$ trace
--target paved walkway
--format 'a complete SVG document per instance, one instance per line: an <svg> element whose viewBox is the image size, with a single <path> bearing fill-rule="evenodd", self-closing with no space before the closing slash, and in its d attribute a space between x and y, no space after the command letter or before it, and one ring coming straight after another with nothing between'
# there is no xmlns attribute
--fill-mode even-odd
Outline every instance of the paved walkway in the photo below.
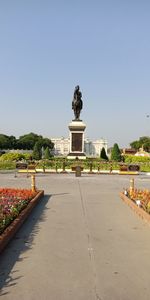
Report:
<svg viewBox="0 0 150 300"><path fill-rule="evenodd" d="M38 175L37 180L37 187L45 189L45 196L38 205L12 241L1 255L0 260L0 283L2 300L35 300L39 299L46 300L144 300L150 300L150 226L145 223L128 207L122 202L118 195L121 190L129 185L129 176L105 175L87 175L77 178L73 175ZM13 174L0 175L1 186L18 187L30 187L30 180L22 176L15 178ZM136 183L138 187L150 187L150 178L136 177Z"/></svg>

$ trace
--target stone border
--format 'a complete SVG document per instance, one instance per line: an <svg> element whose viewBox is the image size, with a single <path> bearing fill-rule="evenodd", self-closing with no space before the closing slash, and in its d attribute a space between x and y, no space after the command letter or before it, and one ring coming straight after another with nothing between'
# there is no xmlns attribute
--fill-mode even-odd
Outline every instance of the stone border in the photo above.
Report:
<svg viewBox="0 0 150 300"><path fill-rule="evenodd" d="M4 231L0 236L0 254L11 239L12 239L18 230L29 215L40 199L40 198L44 196L44 191L42 190L38 192L38 193L29 203L20 213L17 218L14 219L10 224Z"/></svg>
<svg viewBox="0 0 150 300"><path fill-rule="evenodd" d="M140 207L139 207L129 198L121 192L120 195L121 199L133 210L134 210L135 213L146 222L150 224L150 214L149 214Z"/></svg>

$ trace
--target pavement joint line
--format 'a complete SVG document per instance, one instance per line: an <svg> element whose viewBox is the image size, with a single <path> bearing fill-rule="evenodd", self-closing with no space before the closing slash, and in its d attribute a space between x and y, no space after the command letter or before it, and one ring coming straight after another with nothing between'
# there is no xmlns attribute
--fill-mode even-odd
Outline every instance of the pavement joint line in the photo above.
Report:
<svg viewBox="0 0 150 300"><path fill-rule="evenodd" d="M99 296L97 288L97 282L98 282L97 278L97 274L95 260L94 253L94 249L92 245L92 235L89 228L88 215L87 211L86 202L84 201L84 197L83 197L81 188L80 181L81 180L77 179L79 190L80 197L82 210L86 232L87 239L88 245L88 251L91 264L91 265L93 272L93 278L94 286L93 288L95 296L95 300L101 300L103 299Z"/></svg>

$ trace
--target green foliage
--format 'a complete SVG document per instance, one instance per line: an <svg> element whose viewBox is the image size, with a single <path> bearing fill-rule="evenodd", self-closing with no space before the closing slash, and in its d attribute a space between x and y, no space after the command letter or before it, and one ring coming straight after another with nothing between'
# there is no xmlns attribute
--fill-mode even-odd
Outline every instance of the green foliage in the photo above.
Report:
<svg viewBox="0 0 150 300"><path fill-rule="evenodd" d="M100 154L100 158L106 160L108 160L108 158L106 154L105 148L103 147Z"/></svg>
<svg viewBox="0 0 150 300"><path fill-rule="evenodd" d="M144 164L140 164L140 171L143 172L150 172L150 163L142 163Z"/></svg>
<svg viewBox="0 0 150 300"><path fill-rule="evenodd" d="M118 162L122 160L121 153L121 152L117 143L115 143L112 149L111 156L111 160L114 161L118 161Z"/></svg>
<svg viewBox="0 0 150 300"><path fill-rule="evenodd" d="M17 142L18 148L21 149L29 149L27 150L33 149L36 142L38 142L39 138L39 136L38 135L33 133L31 133L24 135L19 137L19 138Z"/></svg>
<svg viewBox="0 0 150 300"><path fill-rule="evenodd" d="M45 151L44 152L44 159L48 159L49 160L51 156L49 148L50 147L46 147Z"/></svg>
<svg viewBox="0 0 150 300"><path fill-rule="evenodd" d="M131 143L130 144L131 148L133 148L137 150L138 150L138 149L143 147L145 151L146 151L150 152L150 137L144 136L142 137L140 137L138 141L134 141Z"/></svg>
<svg viewBox="0 0 150 300"><path fill-rule="evenodd" d="M10 162L14 161L15 162L21 160L30 160L31 156L31 154L29 153L9 153L11 152L3 154L0 156L0 162L4 162L8 161Z"/></svg>
<svg viewBox="0 0 150 300"><path fill-rule="evenodd" d="M28 161L29 160L31 160L32 154L30 153L23 153L23 158Z"/></svg>
<svg viewBox="0 0 150 300"><path fill-rule="evenodd" d="M10 138L6 135L2 134L0 134L0 149L9 149L10 144L9 139Z"/></svg>
<svg viewBox="0 0 150 300"><path fill-rule="evenodd" d="M13 136L9 136L2 134L0 134L0 149L16 149L16 138Z"/></svg>
<svg viewBox="0 0 150 300"><path fill-rule="evenodd" d="M16 167L16 163L11 161L0 161L0 170L14 170Z"/></svg>
<svg viewBox="0 0 150 300"><path fill-rule="evenodd" d="M42 146L45 150L48 146L49 150L52 150L54 146L54 142L53 144L50 139L41 137L38 139L38 141L40 145L42 149Z"/></svg>
<svg viewBox="0 0 150 300"><path fill-rule="evenodd" d="M29 149L33 150L34 147L36 143L38 143L40 148L45 147L43 148L50 147L48 148L53 149L54 145L51 141L50 139L46 138L44 138L40 135L38 135L34 133L31 133L27 134L23 136L22 136L18 139L17 144L19 149Z"/></svg>
<svg viewBox="0 0 150 300"><path fill-rule="evenodd" d="M0 161L4 162L5 161L11 161L9 162L14 161L15 161L23 159L25 159L25 155L20 153L6 153L0 156Z"/></svg>
<svg viewBox="0 0 150 300"><path fill-rule="evenodd" d="M140 142L138 141L132 141L134 142L130 143L131 148L134 149L138 150L141 146L140 147Z"/></svg>
<svg viewBox="0 0 150 300"><path fill-rule="evenodd" d="M150 157L135 156L133 155L125 155L123 156L124 158L124 162L128 164L129 164L132 163L130 164L139 163L143 163L150 162Z"/></svg>
<svg viewBox="0 0 150 300"><path fill-rule="evenodd" d="M36 142L39 142L40 146L45 148L48 147L52 150L54 146L50 139L46 138L43 138L42 136L31 132L31 133L20 136L19 139L17 139L13 136L9 136L2 134L0 134L0 149L18 149L29 150L33 150L34 146Z"/></svg>
<svg viewBox="0 0 150 300"><path fill-rule="evenodd" d="M36 142L33 149L33 155L32 153L33 159L38 160L40 160L42 156L41 145L37 142Z"/></svg>
<svg viewBox="0 0 150 300"><path fill-rule="evenodd" d="M9 148L7 149L17 149L17 141L16 137L13 136L9 136Z"/></svg>

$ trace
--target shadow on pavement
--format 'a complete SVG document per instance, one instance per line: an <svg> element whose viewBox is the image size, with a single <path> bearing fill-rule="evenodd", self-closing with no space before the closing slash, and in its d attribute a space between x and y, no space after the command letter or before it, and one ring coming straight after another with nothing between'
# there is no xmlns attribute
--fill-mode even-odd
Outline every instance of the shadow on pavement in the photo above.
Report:
<svg viewBox="0 0 150 300"><path fill-rule="evenodd" d="M20 262L26 258L28 257L21 257L22 254L26 251L30 249L31 249L34 244L34 238L38 233L40 229L40 223L46 221L46 210L50 208L45 207L47 203L50 199L52 195L45 195L33 210L30 215L20 229L6 247L4 251L1 253L0 260L0 296L3 296L9 293L8 288L17 284L18 279L19 279L23 276L17 276L19 270L15 270L11 271L16 262Z"/></svg>

